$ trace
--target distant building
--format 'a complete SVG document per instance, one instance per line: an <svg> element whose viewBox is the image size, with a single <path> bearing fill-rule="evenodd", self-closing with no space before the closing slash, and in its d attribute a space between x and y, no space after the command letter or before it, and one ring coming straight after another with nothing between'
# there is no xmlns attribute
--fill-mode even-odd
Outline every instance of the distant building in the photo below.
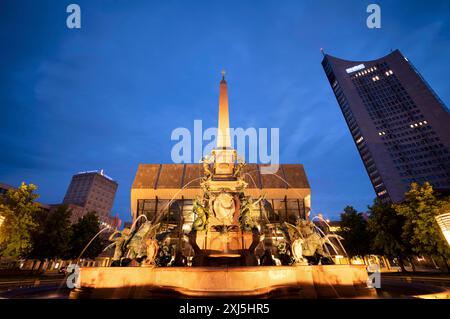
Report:
<svg viewBox="0 0 450 319"><path fill-rule="evenodd" d="M81 172L73 176L64 198L63 204L69 205L69 208L72 209L74 222L88 212L92 211L96 212L101 222L110 225L112 221L111 213L116 191L118 186L117 182L103 173L103 169L99 171L93 171Z"/></svg>
<svg viewBox="0 0 450 319"><path fill-rule="evenodd" d="M54 204L49 206L51 206L51 207L50 211L53 212L59 207L64 205L65 206L71 211L70 222L73 223L77 223L79 219L80 219L88 212L84 207L72 204Z"/></svg>
<svg viewBox="0 0 450 319"><path fill-rule="evenodd" d="M370 61L352 61L344 60L325 54L322 65L348 126L377 196L385 202L401 202L412 181L421 183L429 181L437 191L450 190L450 115L448 109L414 67L397 49L384 57Z"/></svg>
<svg viewBox="0 0 450 319"><path fill-rule="evenodd" d="M9 189L14 189L14 187L7 184L1 183L0 184L0 196L6 194Z"/></svg>

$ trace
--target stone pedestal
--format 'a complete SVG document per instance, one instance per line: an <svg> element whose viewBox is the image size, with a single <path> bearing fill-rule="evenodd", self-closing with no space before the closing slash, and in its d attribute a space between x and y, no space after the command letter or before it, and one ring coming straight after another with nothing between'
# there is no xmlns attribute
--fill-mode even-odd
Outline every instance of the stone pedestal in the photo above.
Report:
<svg viewBox="0 0 450 319"><path fill-rule="evenodd" d="M291 266L227 267L177 267L155 268L129 267L104 267L82 268L80 274L81 289L75 291L71 294L71 298L151 298L155 290L165 289L169 296L179 294L186 297L245 296L261 297L282 296L293 298L338 298L375 297L376 293L374 288L367 288L366 281L368 277L365 266L347 265L332 265L328 266Z"/></svg>
<svg viewBox="0 0 450 319"><path fill-rule="evenodd" d="M205 251L206 254L241 254L245 250L249 249L251 245L253 240L253 236L251 232L243 232L239 230L224 232L211 230L209 231L200 231L196 233L196 237L195 239L196 243L201 250Z"/></svg>

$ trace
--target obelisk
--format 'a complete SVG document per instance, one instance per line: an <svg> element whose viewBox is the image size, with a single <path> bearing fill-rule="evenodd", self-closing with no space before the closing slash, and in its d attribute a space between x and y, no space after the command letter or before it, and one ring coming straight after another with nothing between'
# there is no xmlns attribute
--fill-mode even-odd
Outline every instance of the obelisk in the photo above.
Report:
<svg viewBox="0 0 450 319"><path fill-rule="evenodd" d="M231 149L231 145L229 125L229 111L228 100L227 87L227 83L225 79L225 71L222 71L222 79L220 83L219 107L218 122L218 136L216 145L217 149Z"/></svg>
<svg viewBox="0 0 450 319"><path fill-rule="evenodd" d="M236 159L236 151L232 148L231 143L229 119L229 109L228 100L227 83L225 79L225 71L222 71L222 78L220 82L219 103L218 126L216 147L212 152L214 159L214 178L232 178Z"/></svg>

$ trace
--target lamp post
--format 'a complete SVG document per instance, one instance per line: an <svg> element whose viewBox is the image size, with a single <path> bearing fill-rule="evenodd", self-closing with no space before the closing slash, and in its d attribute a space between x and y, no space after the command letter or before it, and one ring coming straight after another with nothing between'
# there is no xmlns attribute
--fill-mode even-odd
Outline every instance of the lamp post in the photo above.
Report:
<svg viewBox="0 0 450 319"><path fill-rule="evenodd" d="M450 213L445 213L447 214L442 214L436 217L437 222L448 244L450 245Z"/></svg>

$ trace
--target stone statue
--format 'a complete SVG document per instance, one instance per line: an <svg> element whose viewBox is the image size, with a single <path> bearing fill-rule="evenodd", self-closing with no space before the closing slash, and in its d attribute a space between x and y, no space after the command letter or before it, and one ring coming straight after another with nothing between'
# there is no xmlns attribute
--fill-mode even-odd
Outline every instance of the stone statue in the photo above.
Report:
<svg viewBox="0 0 450 319"><path fill-rule="evenodd" d="M235 214L236 210L236 204L233 196L226 192L222 192L213 199L212 203L214 214L214 216L220 224L229 225L233 224L233 218Z"/></svg>
<svg viewBox="0 0 450 319"><path fill-rule="evenodd" d="M303 256L303 248L304 240L301 238L296 238L292 244L291 242L291 247L292 253L295 263L300 264L304 264L306 261Z"/></svg>

